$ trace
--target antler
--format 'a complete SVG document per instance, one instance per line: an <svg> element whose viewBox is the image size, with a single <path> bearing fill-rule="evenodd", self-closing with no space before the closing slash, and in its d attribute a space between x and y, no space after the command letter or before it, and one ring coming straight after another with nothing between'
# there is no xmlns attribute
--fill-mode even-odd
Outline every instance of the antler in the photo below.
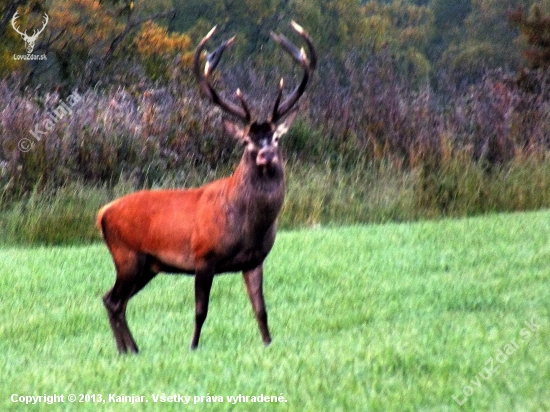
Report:
<svg viewBox="0 0 550 412"><path fill-rule="evenodd" d="M308 33L299 25L292 20L291 24L293 28L306 42L310 55L309 61L303 48L299 49L284 36L280 34L271 33L272 38L299 64L304 68L304 75L301 82L287 98L280 105L284 82L281 78L278 94L274 106L272 114L271 122L276 122L290 112L304 92L311 74L316 67L317 61L317 56L311 39Z"/></svg>
<svg viewBox="0 0 550 412"><path fill-rule="evenodd" d="M44 15L44 22L42 28L38 30L34 29L33 34L31 37L33 40L36 40L37 36L44 30L49 21L49 17L45 12Z"/></svg>
<svg viewBox="0 0 550 412"><path fill-rule="evenodd" d="M18 27L16 27L15 23L18 17L20 17L17 11L12 18L11 23L15 31L26 39L31 40L36 40L36 39L40 33L44 30L49 21L49 17L45 12L44 15L44 22L42 28L38 30L34 28L33 35L29 36L25 30L25 32L21 32Z"/></svg>
<svg viewBox="0 0 550 412"><path fill-rule="evenodd" d="M21 32L18 27L15 26L15 21L16 21L18 17L20 17L18 12L15 12L15 13L11 19L11 24L14 30L22 36L25 41L32 42L36 41L36 39L40 33L42 33L46 27L46 26L50 20L50 19L46 13L44 13L44 23L40 29L39 30L35 29L33 31L32 36L27 35L27 30L25 30L25 33Z"/></svg>
<svg viewBox="0 0 550 412"><path fill-rule="evenodd" d="M212 36L217 27L214 27L200 42L194 54L194 73L204 94L214 103L230 114L239 118L249 124L251 117L249 109L239 88L236 93L240 106L224 99L217 93L209 81L210 74L214 71L217 66L226 47L232 44L235 38L234 37L222 43L214 52L207 54L205 68L203 73L200 67L200 56L206 43Z"/></svg>
<svg viewBox="0 0 550 412"><path fill-rule="evenodd" d="M303 48L299 49L284 36L280 34L271 33L272 38L304 69L304 75L301 82L287 98L281 103L284 82L281 80L278 93L272 113L271 122L275 123L289 113L297 102L304 92L311 74L315 68L317 63L317 56L311 39L308 33L299 25L292 20L291 25L305 41L308 47L310 57L309 60ZM207 54L205 68L203 73L200 67L200 56L206 43L212 36L217 27L214 27L201 41L197 47L194 56L194 73L204 94L209 97L212 102L217 105L230 114L236 116L248 124L251 118L250 111L242 95L241 90L237 88L236 95L239 100L240 106L224 99L217 93L209 81L209 76L216 68L226 47L232 44L235 38L234 37L222 43L214 52Z"/></svg>
<svg viewBox="0 0 550 412"><path fill-rule="evenodd" d="M17 10L16 12L12 18L11 22L12 26L16 32L22 36L27 36L26 32L24 33L20 31L18 27L16 27L15 22L18 17L20 17L18 14Z"/></svg>

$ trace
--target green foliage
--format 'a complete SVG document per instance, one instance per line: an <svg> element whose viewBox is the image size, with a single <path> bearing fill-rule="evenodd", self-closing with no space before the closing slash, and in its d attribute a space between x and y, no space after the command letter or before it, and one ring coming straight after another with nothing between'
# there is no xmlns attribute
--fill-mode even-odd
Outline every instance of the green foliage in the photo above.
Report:
<svg viewBox="0 0 550 412"><path fill-rule="evenodd" d="M121 79L120 71L132 72L131 65L135 65L136 48L133 43L143 23L168 16L170 0L157 0L153 2L141 0L133 1L60 0L52 2L31 2L23 7L26 2L9 2L17 5L13 8L7 7L3 10L19 12L24 26L33 26L27 22L39 21L46 12L49 16L49 23L37 41L35 49L47 57L48 61L15 61L11 58L0 63L0 75L4 76L16 70L21 72L25 85L44 86L49 90L63 88L70 89L76 85L84 86L94 85L99 82L110 83L115 78ZM11 41L0 48L0 54L8 54L8 50L15 50L12 39L14 31L9 26L5 28ZM2 22L10 20L11 16L2 15ZM158 51L161 55L164 51L161 46ZM159 40L170 42L173 38ZM170 37L164 32L164 37Z"/></svg>
<svg viewBox="0 0 550 412"><path fill-rule="evenodd" d="M260 0L228 1L216 0L212 1L198 0L172 0L173 6L176 11L176 17L171 25L171 29L188 33L196 45L205 34L214 26L218 27L216 38L222 39L237 35L239 40L231 47L231 56L246 57L255 54L255 62L267 57L257 53L266 46L271 50L275 47L270 44L270 31L279 30L279 21L285 20L285 27L289 19L287 0Z"/></svg>
<svg viewBox="0 0 550 412"><path fill-rule="evenodd" d="M448 54L450 48L459 48L464 39L464 31L465 33L464 21L470 13L472 8L471 4L472 0L459 0L455 1L441 0L431 0L429 4L434 16L433 32L428 53L431 61L446 68L450 62L445 59L441 62L441 56Z"/></svg>
<svg viewBox="0 0 550 412"><path fill-rule="evenodd" d="M0 355L0 405L3 410L20 410L24 405L11 403L12 394L65 394L65 404L47 405L52 408L69 405L77 410L98 410L98 403L67 403L67 394L102 394L107 401L102 409L137 411L155 408L169 411L187 408L194 410L337 411L373 410L378 411L460 410L452 396L463 399L462 391L511 339L519 346L491 376L481 381L462 408L473 411L516 411L550 410L547 385L550 375L547 343L550 338L550 278L547 268L550 213L540 212L458 220L280 232L265 267L265 292L273 338L272 346L264 348L240 275L219 276L214 280L209 310L199 349L193 353L188 346L193 326L193 279L159 275L128 304L128 321L141 349L139 356L118 356L101 298L114 282L114 267L105 246L0 249L1 296ZM154 404L152 394L165 394L224 396L224 403L187 405L179 403ZM238 395L283 394L286 404L229 404L225 396ZM148 403L108 403L108 394L145 395ZM520 331L532 320L540 326L525 339ZM29 411L44 410L44 403L24 406Z"/></svg>
<svg viewBox="0 0 550 412"><path fill-rule="evenodd" d="M430 0L431 6L434 13L436 26L437 25L438 29L449 29L450 27L462 24L466 18L470 13L472 9L472 0L459 0L455 1L439 0Z"/></svg>
<svg viewBox="0 0 550 412"><path fill-rule="evenodd" d="M516 159L487 173L483 165L471 162L466 153L456 154L435 166L425 163L410 171L396 171L395 165L364 162L344 166L342 162L312 164L291 160L287 165L287 190L285 203L278 225L284 229L337 225L377 223L448 217L461 217L501 211L518 211L550 208L550 162L534 156ZM80 183L74 183L52 191L35 190L29 197L5 207L0 213L0 229L3 233L0 244L47 244L54 245L92 242L100 239L95 223L95 216L100 207L113 199L136 189L136 181L122 181L114 187L93 187ZM185 186L192 187L228 174L228 170L220 169L211 174L197 172L185 176L184 181L170 176L162 182L161 187Z"/></svg>
<svg viewBox="0 0 550 412"><path fill-rule="evenodd" d="M294 164L287 168L287 194L280 222L281 228L314 227L321 225L334 225L412 220L421 216L422 211L414 207L414 176L408 173L404 173L397 175L388 168L383 167L377 168L367 164L358 164L351 168L331 165L328 161L323 164L315 165Z"/></svg>
<svg viewBox="0 0 550 412"><path fill-rule="evenodd" d="M355 46L361 47L365 43L366 37L366 23L364 19L365 13L357 0L344 0L332 1L316 0L314 1L302 0L294 2L293 14L293 18L300 22L304 27L308 29L321 50L327 50L327 54L333 58L344 56L347 51ZM337 43L339 47L334 47Z"/></svg>
<svg viewBox="0 0 550 412"><path fill-rule="evenodd" d="M1 212L0 224L3 235L3 242L9 243L36 244L64 244L75 243L97 239L96 230L93 226L94 216L94 209L97 209L109 199L107 195L96 189L88 189L81 185L74 185L72 187L59 190L54 194L50 195L34 192L27 200L16 203L9 209Z"/></svg>
<svg viewBox="0 0 550 412"><path fill-rule="evenodd" d="M95 217L100 207L109 202L112 198L126 193L131 190L131 185L122 183L111 189L92 187L77 183L73 183L50 193L36 190L28 198L18 201L0 212L0 227L3 234L0 243L11 244L46 244L53 245L87 243L100 239L98 230L95 226Z"/></svg>
<svg viewBox="0 0 550 412"><path fill-rule="evenodd" d="M517 37L517 32L511 28L506 17L507 11L521 4L534 3L528 0L516 1L518 0L464 0L453 2L442 0L432 0L435 17L435 34L433 40L433 46L430 50L430 59L438 59L438 66L442 68L448 68L458 80L478 78L482 76L485 71L499 67L507 67L517 68L521 63L519 50L515 41Z"/></svg>
<svg viewBox="0 0 550 412"><path fill-rule="evenodd" d="M364 7L367 28L365 35L373 49L379 51L387 47L395 57L400 60L399 70L406 76L412 79L423 79L429 74L431 67L426 55L430 38L433 30L433 14L429 8L407 4L402 1L395 1L386 5L382 5L375 1L369 1Z"/></svg>
<svg viewBox="0 0 550 412"><path fill-rule="evenodd" d="M492 45L493 51L489 56L493 60L486 65L490 68L501 67L518 67L519 63L519 53L518 48L514 41L517 37L517 32L512 30L506 17L506 12L513 7L517 7L519 0L473 0L471 12L465 21L465 25L467 33L465 48L469 48L471 43L478 43ZM479 60L483 61L483 55L480 55Z"/></svg>
<svg viewBox="0 0 550 412"><path fill-rule="evenodd" d="M502 59L503 57L495 44L490 42L482 42L468 41L461 44L454 44L449 46L441 58L440 63L444 64L453 75L455 79L466 79L470 81L482 77L490 67L498 67L506 63Z"/></svg>
<svg viewBox="0 0 550 412"><path fill-rule="evenodd" d="M429 167L424 163L422 170L416 170L414 197L418 208L424 211L426 217L453 216L465 216L476 214L504 211L511 211L530 210L549 207L549 198L547 190L550 190L550 163L545 161L541 162L534 157L523 158L519 157L509 164L496 168L488 174L483 164L472 163L463 155L458 154L435 167Z"/></svg>

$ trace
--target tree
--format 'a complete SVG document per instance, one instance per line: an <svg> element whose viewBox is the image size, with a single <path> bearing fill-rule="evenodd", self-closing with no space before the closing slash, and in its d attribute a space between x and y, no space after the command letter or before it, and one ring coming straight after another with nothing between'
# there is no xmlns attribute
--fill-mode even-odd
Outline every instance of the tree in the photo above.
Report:
<svg viewBox="0 0 550 412"><path fill-rule="evenodd" d="M172 0L178 12L172 28L190 33L194 43L198 42L201 36L213 25L218 25L217 36L221 38L238 35L238 41L232 47L232 55L241 60L255 53L259 50L274 50L275 46L270 39L270 31L288 32L288 25L291 20L295 20L306 29L315 41L316 46L323 51L322 57L338 55L355 45L364 44L365 25L361 3L357 0L201 0ZM256 61L262 56L255 56Z"/></svg>
<svg viewBox="0 0 550 412"><path fill-rule="evenodd" d="M191 44L188 36L170 33L158 23L152 24L154 20L161 21L173 15L171 0L137 1L121 0L58 0L52 3L32 2L22 6L20 2L11 2L8 6L16 4L20 15L26 19L41 18L45 11L49 16L49 22L35 49L48 57L47 62L20 62L18 68L22 75L24 84L42 84L49 88L71 88L75 86L86 87L116 77L118 82L123 81L126 76L132 76L139 75L139 66L144 66L152 78L165 78L170 75L168 67L176 62L184 65L190 65L189 53ZM6 74L8 66L4 63L0 68ZM0 53L5 53L4 49L0 45ZM152 45L146 46L148 40Z"/></svg>
<svg viewBox="0 0 550 412"><path fill-rule="evenodd" d="M325 54L334 57L341 57L347 53L353 46L359 48L366 43L367 26L364 18L365 14L360 2L356 0L337 0L333 1L319 0L300 0L294 2L292 8L293 14L298 21L307 28L314 39L320 50L325 50Z"/></svg>
<svg viewBox="0 0 550 412"><path fill-rule="evenodd" d="M289 15L289 0L173 0L174 7L177 11L176 17L171 27L175 30L190 33L193 43L196 44L214 24L219 28L215 36L222 38L238 35L239 41L232 46L231 55L241 57L253 54L267 43L269 43L270 31L277 30L280 23Z"/></svg>
<svg viewBox="0 0 550 412"><path fill-rule="evenodd" d="M148 76L154 80L161 79L165 80L171 77L174 67L183 67L190 68L192 64L193 52L191 46L191 40L189 36L184 34L169 34L165 28L152 21L147 21L143 26L135 41L136 46L142 62Z"/></svg>
<svg viewBox="0 0 550 412"><path fill-rule="evenodd" d="M430 56L433 60L437 60L448 46L454 41L455 43L457 38L461 38L461 35L464 31L464 21L470 13L472 9L472 0L457 0L453 1L445 0L431 0L430 7L434 16L434 31L432 40Z"/></svg>
<svg viewBox="0 0 550 412"><path fill-rule="evenodd" d="M51 50L55 53L61 79L67 83L84 82L94 84L99 80L107 77L112 70L117 71L120 79L120 72L125 70L130 71L129 66L136 55L136 45L134 41L144 23L171 15L169 0L157 0L153 2L148 2L144 0L133 1L119 0L108 1L80 0L59 0L53 4L50 12L53 20L52 30L54 38L51 44ZM168 36L168 32L164 31L159 36ZM159 53L165 53L161 47ZM158 13L158 9L166 11Z"/></svg>
<svg viewBox="0 0 550 412"><path fill-rule="evenodd" d="M526 45L523 55L527 61L529 67L533 69L541 69L548 70L550 67L550 14L544 13L542 4L538 3L532 6L528 14L525 14L523 8L519 8L508 13L508 17L510 21L514 26L519 28L524 41Z"/></svg>
<svg viewBox="0 0 550 412"><path fill-rule="evenodd" d="M517 31L510 26L507 19L507 10L520 1L525 3L529 0L470 0L471 9L463 22L463 26L459 32L449 38L449 42L442 51L439 63L440 67L445 67L450 71L455 79L460 82L471 82L480 78L487 70L502 67L518 67L520 56L514 42L517 36Z"/></svg>
<svg viewBox="0 0 550 412"><path fill-rule="evenodd" d="M407 3L401 0L396 0L386 5L371 0L364 6L365 22L365 38L375 52L388 48L392 55L398 60L401 72L406 76L412 79L426 77L430 71L431 66L426 56L433 29L433 13L426 7Z"/></svg>

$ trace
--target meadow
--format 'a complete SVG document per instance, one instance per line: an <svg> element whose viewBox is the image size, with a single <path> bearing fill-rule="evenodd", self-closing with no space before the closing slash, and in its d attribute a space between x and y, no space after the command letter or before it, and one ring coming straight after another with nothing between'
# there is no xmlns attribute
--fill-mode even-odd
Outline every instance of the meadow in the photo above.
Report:
<svg viewBox="0 0 550 412"><path fill-rule="evenodd" d="M128 321L141 352L138 356L118 356L100 297L114 282L114 272L107 249L101 244L47 247L3 246L0 250L0 369L0 410L188 410L383 411L550 411L550 356L547 349L550 338L550 211L509 214L494 214L482 217L361 226L327 227L281 231L266 264L265 292L274 343L264 348L240 275L223 275L214 280L210 309L199 348L192 353L189 348L193 325L193 281L189 277L160 275L128 304ZM12 397L63 394L65 403L28 405L12 401ZM284 401L273 403L230 402L228 396L270 396ZM109 402L109 394L143 396L148 402L131 404ZM68 403L68 394L88 394L89 403ZM159 401L172 395L190 396L188 404Z"/></svg>

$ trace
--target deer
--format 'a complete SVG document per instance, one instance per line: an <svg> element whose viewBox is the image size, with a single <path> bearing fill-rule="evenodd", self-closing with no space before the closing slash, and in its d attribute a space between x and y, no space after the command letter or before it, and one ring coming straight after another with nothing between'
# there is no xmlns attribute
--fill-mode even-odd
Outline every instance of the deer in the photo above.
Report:
<svg viewBox="0 0 550 412"><path fill-rule="evenodd" d="M236 92L236 98L228 99L217 92L211 83L211 76L218 64L225 49L234 41L235 37L224 42L206 57L205 68L201 70L201 58L204 47L215 31L216 26L199 42L194 54L193 71L202 93L225 114L223 121L225 131L244 147L240 162L232 174L199 187L186 189L141 190L119 198L101 208L97 216L97 224L114 262L116 277L114 285L102 298L119 353L138 352L138 348L128 326L125 315L128 301L150 282L159 272L194 275L195 323L191 343L191 351L198 347L202 327L207 316L213 276L230 272L241 272L263 341L267 347L271 342L266 307L263 294L263 263L275 243L277 219L282 207L285 195L284 165L279 140L290 128L298 111L297 103L303 94L316 66L316 51L309 35L298 23L292 22L292 27L306 43L309 53L309 59L303 48L299 49L282 34L270 33L272 37L304 71L300 83L282 100L284 83L281 79L269 121L255 121L240 88Z"/></svg>
<svg viewBox="0 0 550 412"><path fill-rule="evenodd" d="M39 29L33 29L33 35L29 36L26 31L22 33L16 25L16 21L19 16L17 11L12 18L11 22L12 26L16 32L20 35L24 41L26 45L26 50L29 55L33 52L38 35L42 33L49 21L49 17L45 12L43 17L44 21L42 27Z"/></svg>

